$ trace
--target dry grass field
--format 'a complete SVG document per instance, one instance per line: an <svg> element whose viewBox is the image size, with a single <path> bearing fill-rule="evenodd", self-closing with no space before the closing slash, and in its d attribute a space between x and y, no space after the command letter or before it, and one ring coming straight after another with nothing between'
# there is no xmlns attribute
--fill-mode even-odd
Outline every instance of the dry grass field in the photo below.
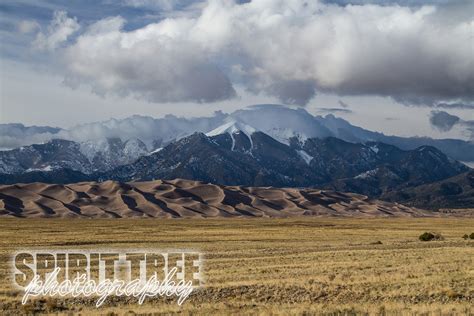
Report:
<svg viewBox="0 0 474 316"><path fill-rule="evenodd" d="M439 218L373 219L345 219L301 217L286 219L97 219L93 220L55 219L0 219L0 315L43 314L161 315L177 313L187 315L314 315L474 315L474 240L464 240L461 236L474 232L474 219ZM206 281L204 287L194 293L180 308L173 299L166 300L161 298L148 300L141 306L133 299L110 299L99 309L94 308L94 300L81 298L40 299L24 306L20 303L21 293L11 288L10 257L15 250L37 247L52 249L124 249L128 248L195 249L205 253L204 273ZM441 241L420 242L417 237L426 230L442 234L445 239Z"/></svg>

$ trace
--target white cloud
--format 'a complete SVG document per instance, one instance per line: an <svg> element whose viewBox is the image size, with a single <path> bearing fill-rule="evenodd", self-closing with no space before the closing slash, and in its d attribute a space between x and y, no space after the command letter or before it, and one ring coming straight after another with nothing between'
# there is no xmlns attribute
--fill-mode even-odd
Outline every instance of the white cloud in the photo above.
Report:
<svg viewBox="0 0 474 316"><path fill-rule="evenodd" d="M188 0L123 0L123 4L127 6L134 7L141 7L161 10L168 11L170 11L176 8L176 7L188 5L194 1Z"/></svg>
<svg viewBox="0 0 474 316"><path fill-rule="evenodd" d="M91 26L63 51L62 56L67 72L66 81L71 85L89 85L98 94L130 95L153 102L169 102L186 101L209 102L232 98L235 94L233 83L245 85L250 91L268 93L287 103L304 105L319 91L344 95L372 95L389 96L403 102L432 104L436 101L472 102L474 98L474 59L472 53L472 40L473 18L455 20L439 16L450 14L433 6L407 7L392 5L357 5L337 6L316 1L292 0L256 0L242 5L229 0L210 0L197 16L168 18L133 31L124 31L123 26L126 21L119 17L104 19Z"/></svg>
<svg viewBox="0 0 474 316"><path fill-rule="evenodd" d="M19 22L17 26L20 33L26 34L34 32L38 29L40 28L40 26L38 22L30 20L23 20Z"/></svg>
<svg viewBox="0 0 474 316"><path fill-rule="evenodd" d="M48 50L52 51L59 47L61 44L67 41L69 37L80 29L80 25L78 23L76 18L68 18L66 11L55 11L53 15L53 19L47 29L46 33L41 32L37 34L37 36L33 44L34 47L40 50Z"/></svg>
<svg viewBox="0 0 474 316"><path fill-rule="evenodd" d="M91 26L87 31L78 38L76 43L65 50L63 56L69 72L65 82L73 86L80 84L85 80L90 81L94 92L103 95L111 92L121 95L131 95L153 102L168 102L185 101L210 102L234 97L235 92L229 80L219 67L212 63L205 50L199 47L193 42L185 37L177 38L193 22L188 20L170 21L157 24L152 24L132 32L123 32L122 28L125 21L120 16L99 21Z"/></svg>
<svg viewBox="0 0 474 316"><path fill-rule="evenodd" d="M187 119L170 115L156 119L151 117L135 115L124 119L112 119L104 121L80 124L68 129L53 128L49 127L25 126L22 124L0 124L0 149L9 149L32 144L48 142L53 139L65 139L79 142L94 141L100 141L106 138L120 138L124 141L131 139L137 138L146 143L149 148L154 148L156 141L166 143L178 137L186 136L197 131L206 132L213 129L222 123L223 119L226 115L221 112L217 112L212 116Z"/></svg>

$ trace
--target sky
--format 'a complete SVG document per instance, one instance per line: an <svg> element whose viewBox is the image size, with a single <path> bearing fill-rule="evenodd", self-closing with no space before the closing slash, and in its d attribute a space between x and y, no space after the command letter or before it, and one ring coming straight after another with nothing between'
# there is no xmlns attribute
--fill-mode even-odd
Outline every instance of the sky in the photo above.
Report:
<svg viewBox="0 0 474 316"><path fill-rule="evenodd" d="M18 122L27 125L46 125L67 128L80 123L125 117L136 114L160 117L170 113L186 117L211 115L216 110L228 112L253 104L274 103L303 107L313 114L333 114L365 128L394 135L474 140L474 1L417 0L387 1L337 0L333 1L275 0L234 1L230 0L191 1L183 0L73 0L69 1L47 0L3 0L0 4L0 123Z"/></svg>

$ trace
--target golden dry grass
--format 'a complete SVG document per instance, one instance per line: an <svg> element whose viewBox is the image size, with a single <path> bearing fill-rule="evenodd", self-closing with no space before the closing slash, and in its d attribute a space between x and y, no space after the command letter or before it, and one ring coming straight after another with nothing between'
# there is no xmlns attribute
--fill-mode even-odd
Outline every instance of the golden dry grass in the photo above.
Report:
<svg viewBox="0 0 474 316"><path fill-rule="evenodd" d="M287 219L185 219L176 220L130 219L124 220L0 219L0 278L1 282L0 305L3 314L42 313L65 314L70 312L83 314L156 315L173 313L207 315L247 314L282 315L294 314L299 315L325 314L332 315L473 315L474 309L474 241L461 239L463 235L474 231L474 219L438 218L426 219L337 219L304 217ZM124 249L128 248L195 249L205 253L204 271L206 280L205 287L195 292L183 306L179 307L174 300L153 299L140 306L132 299L111 299L97 311L93 305L95 301L80 298L52 299L41 299L25 306L20 305L21 293L10 287L10 257L15 250L36 247L55 249ZM426 230L440 233L446 238L442 241L420 242L417 237Z"/></svg>

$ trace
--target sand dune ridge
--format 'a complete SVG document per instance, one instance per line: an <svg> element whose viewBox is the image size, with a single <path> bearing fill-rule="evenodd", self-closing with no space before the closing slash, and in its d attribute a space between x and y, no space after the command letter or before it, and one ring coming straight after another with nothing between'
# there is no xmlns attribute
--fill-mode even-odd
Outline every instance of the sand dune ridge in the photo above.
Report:
<svg viewBox="0 0 474 316"><path fill-rule="evenodd" d="M404 206L399 204L372 200L363 195L313 189L249 187L235 186L223 186L182 179L123 183L114 181L96 182L86 182L64 185L39 183L6 185L0 186L0 216L19 217L72 217L95 218L147 217L162 218L199 217L286 217L303 215L314 216L365 217L408 217L433 216L434 213Z"/></svg>

